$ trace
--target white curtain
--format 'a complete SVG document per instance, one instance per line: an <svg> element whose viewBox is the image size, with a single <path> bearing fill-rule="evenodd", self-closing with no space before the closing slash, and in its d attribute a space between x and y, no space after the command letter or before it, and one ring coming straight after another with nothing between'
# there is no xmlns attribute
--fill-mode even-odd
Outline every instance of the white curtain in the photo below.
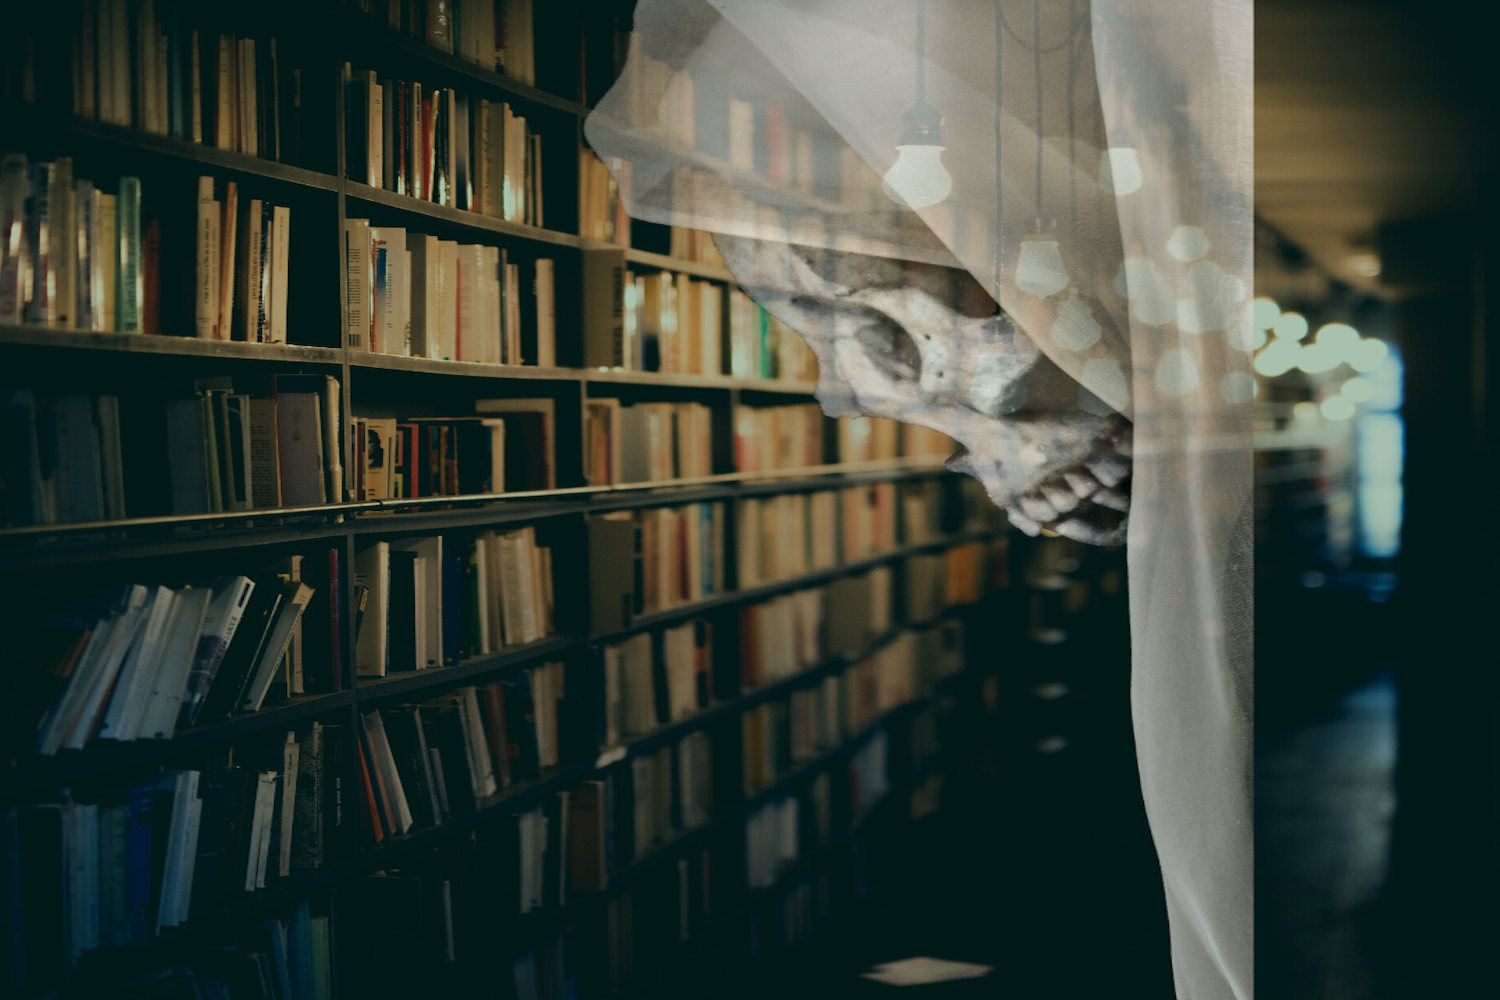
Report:
<svg viewBox="0 0 1500 1000"><path fill-rule="evenodd" d="M761 241L935 264L966 270L993 295L1025 341L1013 344L999 325L963 371L975 404L994 395L982 382L1005 377L1007 356L1039 352L1079 384L1079 414L1120 413L1134 424L1128 544L1131 601L1132 703L1141 781L1166 887L1178 996L1195 1000L1244 1000L1252 995L1251 702L1251 479L1250 372L1252 13L1245 0L639 0L635 40L624 74L585 123L589 143L612 164L632 217ZM953 189L942 201L913 210L899 205L881 188L920 102L941 116L939 143ZM921 405L901 419L930 424ZM996 448L1012 447L998 419Z"/></svg>

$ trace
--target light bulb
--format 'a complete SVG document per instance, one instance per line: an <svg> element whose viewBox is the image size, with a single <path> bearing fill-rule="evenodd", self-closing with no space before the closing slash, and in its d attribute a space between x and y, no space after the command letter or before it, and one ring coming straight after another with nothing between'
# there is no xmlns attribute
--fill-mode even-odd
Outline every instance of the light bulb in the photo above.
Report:
<svg viewBox="0 0 1500 1000"><path fill-rule="evenodd" d="M884 191L893 201L914 209L934 205L944 200L951 192L953 184L951 176L941 161L941 155L945 148L941 145L905 144L897 146L898 159L884 176Z"/></svg>
<svg viewBox="0 0 1500 1000"><path fill-rule="evenodd" d="M1015 285L1022 290L1042 298L1048 297L1062 290L1069 284L1070 278L1060 254L1059 244L1055 241L1028 239L1021 242L1020 255L1016 268Z"/></svg>

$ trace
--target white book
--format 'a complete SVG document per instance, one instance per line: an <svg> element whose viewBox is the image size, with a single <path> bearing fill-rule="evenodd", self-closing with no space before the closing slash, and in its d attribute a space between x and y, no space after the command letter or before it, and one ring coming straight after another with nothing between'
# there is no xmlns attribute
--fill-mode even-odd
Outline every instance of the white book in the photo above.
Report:
<svg viewBox="0 0 1500 1000"><path fill-rule="evenodd" d="M486 246L482 247L481 270L484 297L481 315L484 362L498 364L503 360L502 339L504 327L502 316L505 300L502 291L500 268L501 256L498 248Z"/></svg>
<svg viewBox="0 0 1500 1000"><path fill-rule="evenodd" d="M145 624L123 664L99 733L99 737L128 741L136 739L164 651L165 642L176 615L179 598L169 587L153 587Z"/></svg>
<svg viewBox="0 0 1500 1000"><path fill-rule="evenodd" d="M190 803L197 800L201 810L201 800L198 796L199 771L191 770L166 772L162 777L157 787L172 789L173 806L168 828L165 860L155 929L158 934L162 926L175 926L187 915L179 912L178 903L184 877L191 879L191 870L185 868L190 852L196 858L196 831ZM193 844L189 845L189 833L193 833Z"/></svg>
<svg viewBox="0 0 1500 1000"><path fill-rule="evenodd" d="M176 904L176 920L178 925L189 918L191 895L198 853L198 844L200 836L203 799L195 795L187 802L187 818L183 843L184 851L180 863Z"/></svg>
<svg viewBox="0 0 1500 1000"><path fill-rule="evenodd" d="M534 286L537 321L537 352L536 365L543 367L556 367L556 328L555 263L551 258L537 259Z"/></svg>
<svg viewBox="0 0 1500 1000"><path fill-rule="evenodd" d="M68 847L70 856L69 886L73 904L73 918L71 944L74 957L99 946L99 902L98 805L86 805L69 802L64 817L71 822Z"/></svg>
<svg viewBox="0 0 1500 1000"><path fill-rule="evenodd" d="M443 359L456 360L460 358L458 351L458 312L459 280L458 268L459 246L456 241L439 241L439 300L440 304L439 329L439 353L435 356Z"/></svg>
<svg viewBox="0 0 1500 1000"><path fill-rule="evenodd" d="M199 176L195 254L195 329L198 337L204 339L216 339L220 315L220 224L222 204L214 198L214 179L209 176Z"/></svg>
<svg viewBox="0 0 1500 1000"><path fill-rule="evenodd" d="M103 270L100 223L101 202L100 193L90 181L81 180L76 183L75 196L79 233L78 269L76 283L76 315L75 326L79 329L102 330Z"/></svg>
<svg viewBox="0 0 1500 1000"><path fill-rule="evenodd" d="M456 246L456 353L453 359L471 362L486 361L487 339L484 328L484 302L485 288L483 280L485 248L478 245L465 244Z"/></svg>
<svg viewBox="0 0 1500 1000"><path fill-rule="evenodd" d="M148 588L134 584L128 590L121 613L100 656L92 665L94 669L86 676L77 668L64 697L72 693L76 685L81 691L81 700L71 704L68 717L63 720L64 727L61 731L61 746L70 749L83 749L91 735L94 724L101 716L105 699L113 688L121 666L146 618ZM42 749L42 753L55 753L58 748L49 742L50 749Z"/></svg>
<svg viewBox="0 0 1500 1000"><path fill-rule="evenodd" d="M269 343L287 343L287 291L289 272L289 240L290 208L285 206L274 206L273 213L270 260L271 264L270 288L271 304L267 312L270 319Z"/></svg>
<svg viewBox="0 0 1500 1000"><path fill-rule="evenodd" d="M371 351L370 337L373 308L373 276L372 245L369 221L362 219L346 219L344 227L346 331L346 346L351 349Z"/></svg>
<svg viewBox="0 0 1500 1000"><path fill-rule="evenodd" d="M383 87L377 82L374 71L361 71L365 81L365 91L368 96L366 107L368 115L365 134L367 138L367 185L378 188L383 187L383 140L384 134Z"/></svg>
<svg viewBox="0 0 1500 1000"><path fill-rule="evenodd" d="M138 732L138 738L155 739L170 739L174 733L207 610L214 593L209 587L182 588L177 591L178 607L164 642L162 655Z"/></svg>
<svg viewBox="0 0 1500 1000"><path fill-rule="evenodd" d="M275 771L261 771L259 775L252 823L251 842L246 871L245 891L250 892L265 887L266 864L268 859L271 821L273 816L278 777Z"/></svg>
<svg viewBox="0 0 1500 1000"><path fill-rule="evenodd" d="M385 676L387 671L387 616L389 585L389 542L381 541L356 554L354 585L368 588L367 604L356 642L356 671L358 676L367 677Z"/></svg>

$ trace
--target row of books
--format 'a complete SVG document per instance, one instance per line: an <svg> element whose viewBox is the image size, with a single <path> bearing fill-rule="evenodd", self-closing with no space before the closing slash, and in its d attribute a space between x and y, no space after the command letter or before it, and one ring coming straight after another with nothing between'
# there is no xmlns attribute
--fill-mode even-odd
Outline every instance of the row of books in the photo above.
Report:
<svg viewBox="0 0 1500 1000"><path fill-rule="evenodd" d="M478 400L475 407L485 416L429 418L354 417L355 495L365 499L467 495L555 488L556 479L553 445L555 434L555 400L543 399Z"/></svg>
<svg viewBox="0 0 1500 1000"><path fill-rule="evenodd" d="M278 48L277 38L238 37L184 22L182 7L145 0L81 0L71 24L72 114L155 134L283 162L298 162L300 150L302 73Z"/></svg>
<svg viewBox="0 0 1500 1000"><path fill-rule="evenodd" d="M839 564L838 507L841 495L839 491L823 490L740 499L737 509L737 577L740 588L760 586L835 567Z"/></svg>
<svg viewBox="0 0 1500 1000"><path fill-rule="evenodd" d="M641 632L619 643L605 645L602 652L604 673L604 746L618 747L624 739L647 735L661 726L686 719L710 705L713 697L713 635L710 621L696 620L662 630L658 654L653 632Z"/></svg>
<svg viewBox="0 0 1500 1000"><path fill-rule="evenodd" d="M352 0L358 9L377 18L391 28L447 53L529 85L535 82L533 0L425 0L389 5L372 0Z"/></svg>
<svg viewBox="0 0 1500 1000"><path fill-rule="evenodd" d="M341 384L333 376L279 375L263 380L242 380L239 388L229 376L197 379L193 398L166 400L166 440L172 514L185 514L316 505L343 500L344 478L339 429L342 424Z"/></svg>
<svg viewBox="0 0 1500 1000"><path fill-rule="evenodd" d="M804 341L737 289L671 271L639 273L627 267L625 250L598 249L584 251L584 362L586 366L697 375L729 375L740 378L816 380L816 358ZM590 170L591 183L597 187L599 166ZM591 231L602 232L604 224L594 219Z"/></svg>
<svg viewBox="0 0 1500 1000"><path fill-rule="evenodd" d="M320 558L288 557L270 573L189 580L178 587L137 584L119 585L43 613L35 631L18 638L30 674L12 717L35 736L34 751L46 755L83 748L96 740L170 739L179 728L221 719L306 693L327 693L339 690L337 571L339 550L329 549Z"/></svg>
<svg viewBox="0 0 1500 1000"><path fill-rule="evenodd" d="M354 565L357 606L356 672L358 677L384 677L395 671L429 669L538 640L555 632L551 547L538 545L533 525L509 532L482 531L468 536L427 536L375 542L357 552Z"/></svg>
<svg viewBox="0 0 1500 1000"><path fill-rule="evenodd" d="M665 746L651 754L635 756L630 761L633 798L634 857L640 860L681 834L702 826L709 821L713 803L712 768L712 744L706 731L696 730L673 745Z"/></svg>
<svg viewBox="0 0 1500 1000"><path fill-rule="evenodd" d="M704 154L724 160L737 169L759 173L770 182L836 199L840 174L836 138L819 130L794 128L781 104L761 98L752 100L734 92L728 74L716 67L700 67L694 72L675 70L668 63L643 53L629 64L630 73L617 83L624 97L625 124L651 132L668 141L697 149Z"/></svg>
<svg viewBox="0 0 1500 1000"><path fill-rule="evenodd" d="M946 609L954 606L977 603L983 595L988 561L984 545L976 542L950 548L942 553L918 554L907 558L905 566L905 620L909 622L924 622L933 620Z"/></svg>
<svg viewBox="0 0 1500 1000"><path fill-rule="evenodd" d="M5 526L13 527L46 524L89 522L126 516L124 472L121 457L121 424L118 398L111 395L94 396L72 393L45 395L28 388L0 389L0 422L4 443L0 445L0 492Z"/></svg>
<svg viewBox="0 0 1500 1000"><path fill-rule="evenodd" d="M848 767L851 806L857 812L870 808L886 796L889 791L889 740L886 730L881 729L851 756Z"/></svg>
<svg viewBox="0 0 1500 1000"><path fill-rule="evenodd" d="M746 857L746 886L752 890L768 888L774 885L780 873L795 863L800 855L800 799L795 796L789 796L761 805L747 816L745 823ZM826 781L826 775L819 775L819 781Z"/></svg>
<svg viewBox="0 0 1500 1000"><path fill-rule="evenodd" d="M821 407L815 403L764 407L738 406L734 414L734 452L737 471L748 472L814 467L824 464L824 417Z"/></svg>
<svg viewBox="0 0 1500 1000"><path fill-rule="evenodd" d="M718 251L709 232L672 226L669 233L668 252L670 256L701 263L724 267L725 263Z"/></svg>
<svg viewBox="0 0 1500 1000"><path fill-rule="evenodd" d="M558 702L563 698L563 664L553 663L517 672L482 687L463 687L424 703L362 713L360 720L360 785L370 841L376 842L477 811L502 789L535 776L559 762Z"/></svg>
<svg viewBox="0 0 1500 1000"><path fill-rule="evenodd" d="M291 208L260 199L240 200L236 181L224 182L222 201L216 198L216 182L211 176L201 176L198 183L195 271L195 331L198 338L273 343L287 343Z"/></svg>
<svg viewBox="0 0 1500 1000"><path fill-rule="evenodd" d="M628 627L634 618L701 601L725 591L724 553L725 513L722 501L609 513L588 518L590 610L593 629L608 630Z"/></svg>
<svg viewBox="0 0 1500 1000"><path fill-rule="evenodd" d="M342 727L312 722L277 741L239 748L238 765L219 759L200 769L170 770L128 786L76 795L64 788L56 800L8 808L0 835L21 878L8 880L10 912L27 914L24 923L12 926L7 946L12 966L30 967L21 981L41 983L61 978L90 950L146 942L167 929L223 911L236 899L293 873L321 866L344 834L341 777L348 753Z"/></svg>
<svg viewBox="0 0 1500 1000"><path fill-rule="evenodd" d="M659 481L712 475L712 409L702 403L640 403L625 406L615 398L588 398L585 405L585 472L590 485Z"/></svg>
<svg viewBox="0 0 1500 1000"><path fill-rule="evenodd" d="M445 89L378 75L372 70L355 70L344 64L346 176L351 180L432 203L536 227L543 226L542 137L506 102L494 102Z"/></svg>
<svg viewBox="0 0 1500 1000"><path fill-rule="evenodd" d="M347 342L351 348L389 355L498 364L555 366L556 320L554 261L545 257L528 263L524 281L521 263L510 261L507 249L477 244L464 244L395 227L372 226L367 218L345 220L345 284L348 312Z"/></svg>
<svg viewBox="0 0 1500 1000"><path fill-rule="evenodd" d="M0 247L0 324L28 324L70 329L155 333L160 330L161 230L157 220L142 220L142 186L138 177L122 176L112 186L74 177L73 160L64 157L48 162L32 162L22 153L5 153L0 163L0 230L8 234Z"/></svg>
<svg viewBox="0 0 1500 1000"><path fill-rule="evenodd" d="M779 681L820 665L825 659L825 629L831 626L835 616L854 615L857 622L865 609L855 607L829 608L829 588L819 587L777 596L767 601L744 606L739 611L739 682L741 691L747 692Z"/></svg>

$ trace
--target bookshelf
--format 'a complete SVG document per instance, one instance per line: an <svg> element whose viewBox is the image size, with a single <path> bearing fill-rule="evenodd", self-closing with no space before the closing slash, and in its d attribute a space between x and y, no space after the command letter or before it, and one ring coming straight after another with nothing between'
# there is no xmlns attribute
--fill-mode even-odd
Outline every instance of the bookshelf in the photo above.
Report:
<svg viewBox="0 0 1500 1000"><path fill-rule="evenodd" d="M522 83L384 26L350 4L275 2L226 11L190 4L155 11L202 31L284 41L283 57L301 70L301 148L290 163L73 114L67 45L83 11L102 12L105 0L27 16L33 56L6 45L0 124L5 149L36 163L71 158L73 176L103 186L138 176L146 213L161 221L159 332L120 332L27 322L0 324L3 383L43 400L78 394L122 400L124 491L116 514L0 526L0 565L8 574L5 633L19 638L6 681L29 686L49 664L37 635L86 596L125 584L170 584L242 574L266 588L285 565L330 559L331 581L312 597L332 634L318 647L305 614L297 641L309 668L308 693L291 693L290 659L278 658L264 706L178 726L167 738L110 740L80 729L79 748L35 753L35 719L6 708L0 792L7 900L35 900L51 817L122 808L113 796L173 772L260 771L287 733L307 747L314 723L343 742L341 759L325 748L317 811L339 791L339 823L319 821L318 863L279 874L273 857L261 866L264 886L243 890L220 872L221 895L191 903L178 926L107 928L108 916L78 917L80 901L115 869L107 858L61 875L61 900L8 933L6 996L135 997L196 976L204 996L295 998L409 996L400 974L416 969L428 995L552 997L565 988L584 998L650 996L677 967L714 953L734 967L775 949L778 902L832 877L865 831L908 814L907 799L946 764L940 748L911 749L964 678L962 643L986 631L987 554L1006 529L986 501L931 454L843 455L837 428L819 416L820 461L741 470L733 423L741 408L812 404L814 384L801 379L733 377L727 349L716 373L585 367L581 276L586 253L618 250L635 273L684 275L730 292L733 277L720 265L665 255L666 234L637 225L647 250L583 238L578 156L587 108L609 84L617 26L628 25L628 3L535 4L536 85ZM556 366L379 354L348 346L343 234L351 217L507 251L524 263L546 256L557 264ZM509 104L540 133L546 226L526 225L370 186L346 176L344 63ZM552 629L514 642L508 618L488 641L462 640L442 665L364 675L355 600L367 588L361 562L376 545L443 541L443 551L481 552L485 533L499 540L525 532L549 554ZM379 766L365 734L373 713L389 720L476 688L515 693L548 664L562 664L566 695L556 698L555 763L533 763L467 804L404 829L360 765ZM277 400L314 378L337 388L322 401L343 468L317 501L176 511L169 403L219 392ZM181 226L191 233L194 183L206 175L291 210L287 342L199 338L171 275L193 265L181 252ZM362 497L356 420L472 420L478 400L549 400L552 486ZM602 625L589 608L590 524L614 516L650 520L663 509L721 519L709 545L722 582ZM621 405L698 404L711 414L710 473L640 482L589 483L586 433L589 401L619 398ZM653 672L668 658L666 633L703 624L707 668L693 710L607 740L609 650L648 635ZM839 557L740 586L740 521L749 501L830 496ZM523 857L518 819L594 782L609 789L608 852L597 887L580 888L556 868L577 849L559 835ZM744 684L740 660L753 609L817 591L823 626L793 669ZM771 883L746 887L746 821L793 801L802 811ZM659 842L639 845L635 764L668 760L668 828ZM707 733L712 802L702 823L682 819L684 741ZM918 604L915 566L959 560L975 576L971 589ZM883 503L875 535L845 552L847 504ZM743 742L749 719L765 720L766 779L748 786ZM381 909L370 883L377 874L423 895L416 909ZM874 799L855 801L852 770L886 742ZM825 714L794 759L788 718L816 703ZM872 624L838 649L826 634L833 617L863 621L863 599ZM147 909L162 908L164 841L149 868ZM385 950L371 932L374 912L405 926ZM514 896L534 868L545 902L518 908ZM502 724L535 731L500 714L471 732L484 741ZM258 993L251 967L292 979ZM213 864L243 863L239 848L224 840ZM930 524L914 521L904 500L920 501ZM217 792L203 789L204 833ZM317 691L313 666L332 669ZM651 674L653 693L673 683Z"/></svg>

